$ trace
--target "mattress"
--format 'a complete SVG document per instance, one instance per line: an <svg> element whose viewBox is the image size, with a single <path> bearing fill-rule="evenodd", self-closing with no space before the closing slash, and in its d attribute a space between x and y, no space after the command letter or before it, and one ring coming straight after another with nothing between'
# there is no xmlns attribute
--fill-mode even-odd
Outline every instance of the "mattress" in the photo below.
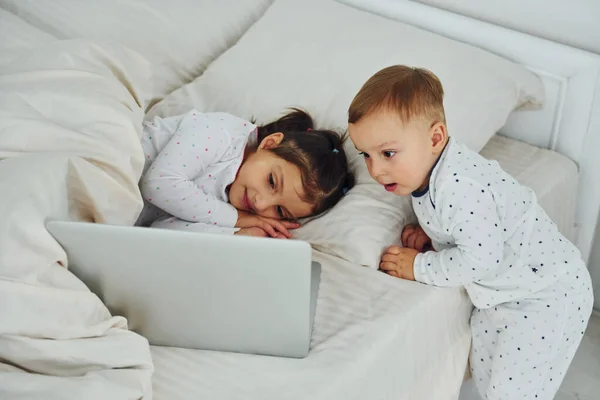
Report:
<svg viewBox="0 0 600 400"><path fill-rule="evenodd" d="M550 150L540 148L503 136L497 135L492 138L481 152L484 157L498 161L502 168L517 179L521 184L531 187L537 195L539 203L557 225L560 232L573 242L575 238L575 223L576 199L578 176L578 169L575 163L566 157Z"/></svg>
<svg viewBox="0 0 600 400"><path fill-rule="evenodd" d="M355 266L336 257L314 252L313 257L323 265L310 354L303 360L194 350L153 346L151 350L155 368L153 380L154 400L197 399L278 399L324 399L390 399L401 400L434 398L438 400L456 399L464 376L470 345L469 317L472 306L462 289L437 288L393 278L375 270Z"/></svg>

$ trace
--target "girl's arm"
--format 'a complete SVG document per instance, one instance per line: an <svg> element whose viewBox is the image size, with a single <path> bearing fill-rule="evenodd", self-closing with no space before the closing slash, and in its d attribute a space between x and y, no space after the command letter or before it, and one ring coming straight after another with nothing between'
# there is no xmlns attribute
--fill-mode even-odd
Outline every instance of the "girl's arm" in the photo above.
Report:
<svg viewBox="0 0 600 400"><path fill-rule="evenodd" d="M503 259L504 239L500 220L497 210L497 206L491 193L485 187L467 178L461 177L452 180L442 186L435 197L439 200L436 206L436 213L442 224L445 233L453 237L456 247L436 252L431 251L417 255L414 262L414 276L417 281L438 286L460 286L480 280L493 270L499 266ZM426 220L421 222L426 226Z"/></svg>
<svg viewBox="0 0 600 400"><path fill-rule="evenodd" d="M233 206L211 195L206 194L194 181L209 165L219 162L228 151L231 143L230 131L249 130L255 129L253 125L228 114L217 113L203 114L194 110L185 115L171 139L157 157L148 170L141 183L142 194L146 200L177 218L186 221L233 228L236 224L238 217L238 212Z"/></svg>

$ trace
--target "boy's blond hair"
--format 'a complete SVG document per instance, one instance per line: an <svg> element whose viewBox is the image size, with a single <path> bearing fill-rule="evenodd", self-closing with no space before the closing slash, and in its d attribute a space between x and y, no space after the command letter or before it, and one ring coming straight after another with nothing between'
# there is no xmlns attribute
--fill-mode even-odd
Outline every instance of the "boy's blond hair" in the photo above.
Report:
<svg viewBox="0 0 600 400"><path fill-rule="evenodd" d="M437 76L427 69L417 68L401 65L396 65L382 69L371 77L362 87L354 98L350 106L348 114L348 123L356 123L365 116L381 110L390 111L398 114L405 123L409 121L414 117L422 117L433 123L441 122L445 124L445 116L443 104L444 91L441 83Z"/></svg>

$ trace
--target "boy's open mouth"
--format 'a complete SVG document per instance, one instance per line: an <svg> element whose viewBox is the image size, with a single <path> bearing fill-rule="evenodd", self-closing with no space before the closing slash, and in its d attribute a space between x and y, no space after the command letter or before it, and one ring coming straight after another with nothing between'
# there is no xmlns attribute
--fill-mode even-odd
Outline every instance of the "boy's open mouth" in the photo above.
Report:
<svg viewBox="0 0 600 400"><path fill-rule="evenodd" d="M386 184L384 185L385 189L389 192L394 192L398 185L395 183L389 183L391 184Z"/></svg>

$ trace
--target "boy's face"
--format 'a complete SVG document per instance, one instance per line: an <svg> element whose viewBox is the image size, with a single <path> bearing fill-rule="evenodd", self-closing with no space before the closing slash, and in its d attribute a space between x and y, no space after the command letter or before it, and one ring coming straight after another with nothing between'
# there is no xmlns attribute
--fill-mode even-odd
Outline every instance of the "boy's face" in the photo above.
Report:
<svg viewBox="0 0 600 400"><path fill-rule="evenodd" d="M427 187L430 171L447 141L446 126L442 123L436 123L432 124L424 119L415 117L406 123L395 113L390 111L379 111L366 116L355 124L350 124L348 129L350 137L357 149L363 156L367 165L370 175L387 190L401 196L409 195L416 190Z"/></svg>

